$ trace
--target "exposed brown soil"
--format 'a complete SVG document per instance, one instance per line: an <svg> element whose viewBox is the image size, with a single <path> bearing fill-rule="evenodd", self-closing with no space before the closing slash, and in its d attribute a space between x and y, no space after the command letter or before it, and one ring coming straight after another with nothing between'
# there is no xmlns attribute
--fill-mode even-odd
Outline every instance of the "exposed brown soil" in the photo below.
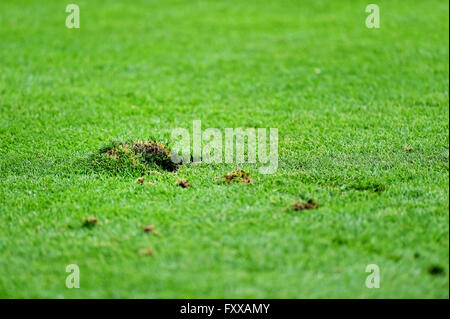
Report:
<svg viewBox="0 0 450 319"><path fill-rule="evenodd" d="M252 184L253 182L251 178L249 173L244 171L241 169L235 169L235 170L225 175L225 182L229 184L229 183L233 182L237 182L245 184Z"/></svg>
<svg viewBox="0 0 450 319"><path fill-rule="evenodd" d="M295 211L308 210L316 209L318 206L318 204L312 199L307 200L309 201L303 202L299 202L297 201L292 204L291 209Z"/></svg>
<svg viewBox="0 0 450 319"><path fill-rule="evenodd" d="M177 184L179 186L183 188L187 188L190 187L190 183L185 179L182 179L178 181Z"/></svg>

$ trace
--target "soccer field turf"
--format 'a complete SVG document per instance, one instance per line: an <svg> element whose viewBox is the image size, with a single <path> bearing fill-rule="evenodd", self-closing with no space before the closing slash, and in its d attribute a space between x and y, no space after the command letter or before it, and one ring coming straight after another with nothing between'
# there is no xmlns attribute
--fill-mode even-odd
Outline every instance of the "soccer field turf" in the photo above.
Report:
<svg viewBox="0 0 450 319"><path fill-rule="evenodd" d="M380 8L380 29L365 27L367 1L98 1L0 1L0 298L184 298L449 298L449 4L445 1L376 1ZM260 174L257 164L183 164L178 171L147 175L153 186L136 183L136 174L92 169L92 155L112 140L147 139L168 142L174 127L192 129L193 120L201 120L202 128L278 128L278 170L273 174ZM252 184L220 183L225 174L239 167L251 173ZM66 29L66 4L73 2L80 6L80 29ZM66 266L74 263L80 268L80 289L66 288ZM380 289L368 289L365 284L368 264L379 265ZM312 198L319 207L294 211L292 205ZM100 223L87 228L82 222L91 215ZM175 184L185 178L191 186L185 189ZM142 231L145 225L154 225L153 231Z"/></svg>

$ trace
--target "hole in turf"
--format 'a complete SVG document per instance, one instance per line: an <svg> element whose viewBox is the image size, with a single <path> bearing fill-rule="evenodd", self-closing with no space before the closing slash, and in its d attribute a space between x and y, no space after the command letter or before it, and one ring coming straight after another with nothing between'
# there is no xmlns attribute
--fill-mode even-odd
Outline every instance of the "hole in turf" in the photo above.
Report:
<svg viewBox="0 0 450 319"><path fill-rule="evenodd" d="M442 266L438 265L432 265L427 268L427 272L431 275L443 275L445 272L444 268Z"/></svg>

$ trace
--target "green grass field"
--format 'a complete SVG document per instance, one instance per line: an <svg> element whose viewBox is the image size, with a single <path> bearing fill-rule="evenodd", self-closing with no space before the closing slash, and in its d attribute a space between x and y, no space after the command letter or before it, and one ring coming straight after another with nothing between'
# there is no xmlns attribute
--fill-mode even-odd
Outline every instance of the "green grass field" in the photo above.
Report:
<svg viewBox="0 0 450 319"><path fill-rule="evenodd" d="M0 297L9 298L449 298L449 8L447 1L377 1L381 11L381 29L368 29L365 25L367 1L97 1L6 1L0 1ZM111 140L150 137L166 142L173 127L192 128L192 120L202 120L202 128L273 127L279 130L279 168L274 175L262 175L254 164L238 165L251 173L252 185L218 183L218 179L239 166L231 164L185 164L177 171L147 176L155 185L140 185L133 174L115 174L90 168L90 157ZM81 28L72 30L65 27L67 3L80 5ZM381 276L380 289L368 289L365 285L367 264L378 264ZM80 289L66 289L66 265L77 264L80 268ZM296 211L285 209L295 202L312 198L320 205L316 209ZM92 215L102 224L84 228L82 220ZM184 189L175 184L182 177L192 185ZM155 230L146 234L141 227L154 224Z"/></svg>

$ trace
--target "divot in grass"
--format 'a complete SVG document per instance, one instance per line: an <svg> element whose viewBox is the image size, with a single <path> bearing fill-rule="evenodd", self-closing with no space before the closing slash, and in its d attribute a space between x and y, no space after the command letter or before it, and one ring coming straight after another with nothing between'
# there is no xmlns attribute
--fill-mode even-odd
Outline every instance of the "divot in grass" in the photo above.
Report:
<svg viewBox="0 0 450 319"><path fill-rule="evenodd" d="M169 150L166 145L152 140L134 140L123 142L113 142L107 146L102 148L93 158L93 162L94 166L103 170L111 172L115 174L124 174L128 173L134 175L143 175L152 173L156 170L160 170L172 172L177 170L179 165L174 163L171 159ZM143 184L145 178L140 177L135 182Z"/></svg>

